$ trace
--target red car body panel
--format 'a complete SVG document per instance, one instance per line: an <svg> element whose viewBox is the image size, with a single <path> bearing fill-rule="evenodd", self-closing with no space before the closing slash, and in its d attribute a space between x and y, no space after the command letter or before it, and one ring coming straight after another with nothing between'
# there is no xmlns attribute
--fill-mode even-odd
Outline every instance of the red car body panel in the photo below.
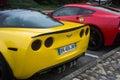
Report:
<svg viewBox="0 0 120 80"><path fill-rule="evenodd" d="M52 16L55 18L59 20L71 21L73 22L82 23L90 25L94 25L94 27L96 27L102 32L104 39L104 44L105 46L109 46L113 44L117 35L120 31L120 13L118 14L114 13L116 14L111 13L107 11L101 10L94 8L91 7L91 4L69 4L67 5L62 6L65 7L78 7L83 8L94 11L94 13L92 14L84 14L80 15L68 16ZM45 12L48 14L52 13L48 11L49 12ZM118 10L119 12L119 9L115 9Z"/></svg>

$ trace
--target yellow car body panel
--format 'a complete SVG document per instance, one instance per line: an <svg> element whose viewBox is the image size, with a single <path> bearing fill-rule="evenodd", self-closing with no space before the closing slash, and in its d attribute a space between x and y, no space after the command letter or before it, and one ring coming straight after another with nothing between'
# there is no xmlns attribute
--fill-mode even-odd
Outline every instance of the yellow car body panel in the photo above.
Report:
<svg viewBox="0 0 120 80"><path fill-rule="evenodd" d="M79 56L86 52L88 45L90 33L90 29L89 26L82 24L75 23L62 21L64 24L65 25L51 28L42 29L30 28L1 28L0 31L1 36L0 34L1 39L0 42L1 46L0 47L0 51L9 65L12 71L15 78L20 79L26 79L30 77L36 73L47 68L54 66L69 60L77 56ZM76 44L76 49L60 54L58 52L58 48L60 48L71 44ZM42 44L39 50L36 51L31 48L31 45L33 41L37 40L37 39L42 41L41 44ZM50 47L45 47L44 42L48 37L52 37L53 39L53 45ZM82 37L80 37L80 33L83 29L84 31L84 33ZM85 34L86 29L89 29L87 36L86 33ZM72 35L69 37L66 36L70 34ZM70 29L74 29L74 30L68 30ZM41 35L44 34L46 35ZM77 28L75 29L73 28Z"/></svg>

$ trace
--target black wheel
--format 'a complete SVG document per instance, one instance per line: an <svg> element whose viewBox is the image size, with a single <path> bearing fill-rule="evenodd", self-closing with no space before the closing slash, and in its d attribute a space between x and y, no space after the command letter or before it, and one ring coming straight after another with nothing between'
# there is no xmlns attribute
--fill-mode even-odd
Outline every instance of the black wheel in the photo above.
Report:
<svg viewBox="0 0 120 80"><path fill-rule="evenodd" d="M0 52L0 80L15 80L12 75L8 65L1 54Z"/></svg>
<svg viewBox="0 0 120 80"><path fill-rule="evenodd" d="M90 30L90 39L88 47L89 50L97 50L103 47L104 42L102 34L97 28L93 27L91 27Z"/></svg>

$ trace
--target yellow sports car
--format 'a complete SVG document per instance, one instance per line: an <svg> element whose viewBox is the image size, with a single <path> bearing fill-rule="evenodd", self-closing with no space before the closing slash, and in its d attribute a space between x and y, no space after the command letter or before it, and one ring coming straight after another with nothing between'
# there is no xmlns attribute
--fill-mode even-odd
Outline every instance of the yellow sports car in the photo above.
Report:
<svg viewBox="0 0 120 80"><path fill-rule="evenodd" d="M46 15L41 12L30 10L17 9L15 10L10 10L0 11L0 80L6 80L21 79L26 79L30 77L36 73L46 70L53 67L65 64L76 59L80 56L84 55L85 52L88 46L89 38L90 34L90 30L89 26L82 24L75 23L71 22L62 21L58 21Z"/></svg>

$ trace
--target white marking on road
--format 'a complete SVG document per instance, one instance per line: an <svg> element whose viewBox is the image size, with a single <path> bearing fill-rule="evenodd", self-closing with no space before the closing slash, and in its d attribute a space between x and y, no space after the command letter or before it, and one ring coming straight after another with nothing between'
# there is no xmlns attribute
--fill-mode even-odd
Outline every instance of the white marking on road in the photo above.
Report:
<svg viewBox="0 0 120 80"><path fill-rule="evenodd" d="M116 52L116 53L120 53L120 52Z"/></svg>
<svg viewBox="0 0 120 80"><path fill-rule="evenodd" d="M84 54L87 56L94 57L95 58L99 58L99 56L87 53Z"/></svg>

